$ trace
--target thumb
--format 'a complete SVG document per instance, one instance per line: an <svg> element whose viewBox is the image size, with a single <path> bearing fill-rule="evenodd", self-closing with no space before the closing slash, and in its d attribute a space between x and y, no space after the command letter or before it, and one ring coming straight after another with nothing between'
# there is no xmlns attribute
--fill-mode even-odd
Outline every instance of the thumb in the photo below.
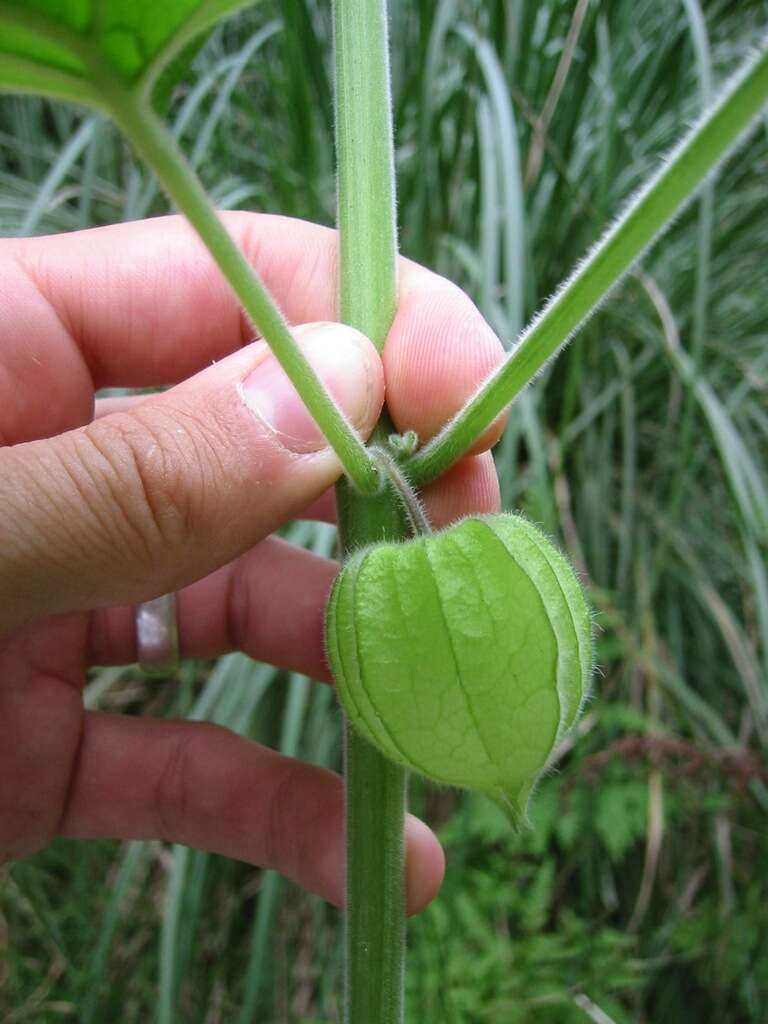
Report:
<svg viewBox="0 0 768 1024"><path fill-rule="evenodd" d="M256 342L164 393L148 397L126 412L117 412L55 438L29 442L0 450L0 630L49 614L142 601L190 583L233 559L301 510L335 481L341 470L339 462L264 342ZM316 324L297 329L296 338L322 381L355 428L367 437L377 419L384 396L381 362L372 344L355 330L336 324Z"/></svg>

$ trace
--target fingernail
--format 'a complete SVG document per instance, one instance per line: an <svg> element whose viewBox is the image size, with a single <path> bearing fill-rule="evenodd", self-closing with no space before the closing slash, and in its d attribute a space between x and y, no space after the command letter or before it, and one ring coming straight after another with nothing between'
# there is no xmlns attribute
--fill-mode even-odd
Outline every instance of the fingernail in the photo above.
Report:
<svg viewBox="0 0 768 1024"><path fill-rule="evenodd" d="M308 360L326 388L355 427L365 424L369 410L372 388L369 355L364 337L351 328L332 322L299 326L292 331ZM327 447L327 441L274 356L269 354L243 382L241 392L246 404L278 438L285 448L298 453L317 451Z"/></svg>

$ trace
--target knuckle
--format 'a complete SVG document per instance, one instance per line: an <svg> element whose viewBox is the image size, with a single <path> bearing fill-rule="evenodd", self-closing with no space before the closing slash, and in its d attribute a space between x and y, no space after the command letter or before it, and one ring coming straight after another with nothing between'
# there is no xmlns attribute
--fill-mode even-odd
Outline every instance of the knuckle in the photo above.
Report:
<svg viewBox="0 0 768 1024"><path fill-rule="evenodd" d="M39 632L32 631L29 636L20 638L17 649L23 661L28 663L28 679L33 681L38 704L30 709L25 708L20 716L7 706L3 732L21 737L18 743L0 744L0 864L32 855L48 846L61 831L75 779L83 732L83 709L79 681L67 674L51 673L47 666L48 659L39 651ZM51 724L55 720L57 733L52 735Z"/></svg>
<svg viewBox="0 0 768 1024"><path fill-rule="evenodd" d="M341 798L341 779L323 769L311 768L296 759L286 758L283 771L272 792L267 817L268 826L265 837L267 865L276 868L290 877L303 879L305 884L308 870L316 883L333 874L333 863L337 858L343 830L343 802ZM320 773L320 777L309 778L307 770L311 773Z"/></svg>
<svg viewBox="0 0 768 1024"><path fill-rule="evenodd" d="M190 771L192 763L191 747L194 735L190 728L184 728L176 733L170 742L154 788L153 799L155 826L158 838L178 841L183 840L184 832L188 818L191 791L190 784Z"/></svg>
<svg viewBox="0 0 768 1024"><path fill-rule="evenodd" d="M256 649L258 622L254 621L254 611L256 604L252 598L253 575L234 568L229 577L225 601L225 626L228 647L233 650L247 652Z"/></svg>
<svg viewBox="0 0 768 1024"><path fill-rule="evenodd" d="M156 546L156 539L153 516L148 513L143 486L137 486L136 466L131 449L121 432L111 425L105 427L100 425L98 429L87 427L73 438L72 457L67 468L72 481L96 526L92 534L95 545L99 545L100 537L104 546L121 553L125 561L137 561L143 565L153 557Z"/></svg>
<svg viewBox="0 0 768 1024"><path fill-rule="evenodd" d="M186 424L179 417L165 424L155 413L151 418L137 412L131 415L115 415L84 429L81 443L92 450L83 459L119 513L117 529L121 531L131 557L154 561L160 555L173 553L183 543L201 533L207 518L208 495L216 492L215 477L219 475L219 462L215 448L197 422Z"/></svg>
<svg viewBox="0 0 768 1024"><path fill-rule="evenodd" d="M281 775L274 784L270 795L266 817L267 825L265 832L265 854L266 866L275 868L289 875L294 873L297 864L301 863L303 852L303 830L300 822L296 822L296 794L301 791L301 764L297 761L286 758Z"/></svg>

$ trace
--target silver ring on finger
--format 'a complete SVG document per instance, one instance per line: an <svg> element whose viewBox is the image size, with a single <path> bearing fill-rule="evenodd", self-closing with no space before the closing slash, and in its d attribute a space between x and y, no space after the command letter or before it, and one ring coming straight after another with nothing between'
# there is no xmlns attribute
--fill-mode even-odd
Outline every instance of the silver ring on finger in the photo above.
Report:
<svg viewBox="0 0 768 1024"><path fill-rule="evenodd" d="M135 614L137 657L141 670L150 675L172 675L178 669L180 658L176 593L169 593L137 605Z"/></svg>

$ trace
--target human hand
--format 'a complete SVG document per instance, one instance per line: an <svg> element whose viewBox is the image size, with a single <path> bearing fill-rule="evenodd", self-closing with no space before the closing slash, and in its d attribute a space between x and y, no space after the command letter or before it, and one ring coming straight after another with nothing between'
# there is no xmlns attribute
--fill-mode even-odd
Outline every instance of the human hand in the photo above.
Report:
<svg viewBox="0 0 768 1024"><path fill-rule="evenodd" d="M268 535L287 519L334 516L332 485L341 468L263 342L248 343L252 333L228 287L188 225L179 218L166 218L68 235L0 242L0 462L0 862L39 850L55 836L168 839L276 869L335 903L343 902L343 793L338 776L282 756L214 725L158 721L83 711L82 693L87 667L135 661L134 604L177 590L180 642L183 655L209 659L230 650L327 680L322 631L324 604L338 565ZM252 214L225 214L226 224L293 324L316 324L298 332L303 349L354 425L367 437L380 412L386 375L388 407L398 430L414 429L424 441L444 423L501 357L501 346L463 292L426 270L402 260L399 309L381 362L371 343L349 328L327 323L335 314L336 232L298 221ZM490 432L473 452L424 492L425 503L436 526L467 513L497 510L498 486L488 448L497 435ZM442 851L428 828L410 816L406 831L408 906L412 913L433 899L443 877ZM93 402L97 388L176 385L160 395Z"/></svg>

